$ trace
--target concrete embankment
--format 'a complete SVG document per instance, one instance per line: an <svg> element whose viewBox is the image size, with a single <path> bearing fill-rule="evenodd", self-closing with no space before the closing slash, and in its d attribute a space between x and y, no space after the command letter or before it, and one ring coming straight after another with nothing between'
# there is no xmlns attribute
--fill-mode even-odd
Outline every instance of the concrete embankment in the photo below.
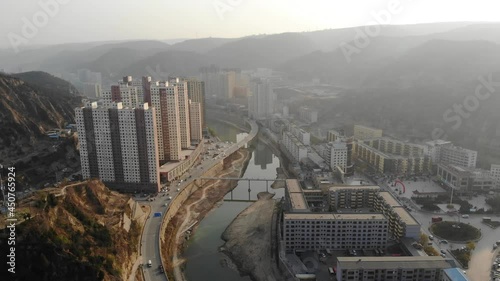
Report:
<svg viewBox="0 0 500 281"><path fill-rule="evenodd" d="M186 230L196 225L208 212L214 208L219 201L223 199L225 195L237 185L237 181L219 180L199 180L199 179L184 188L173 201L169 209L165 215L164 229L162 229L161 246L164 265L169 275L169 280L185 280L181 271L181 267L184 262L180 257L185 242ZM216 165L202 176L205 177L240 177L250 158L250 154L247 149L240 149Z"/></svg>
<svg viewBox="0 0 500 281"><path fill-rule="evenodd" d="M273 242L272 230L273 218L273 213L276 212L276 202L273 198L273 194L265 192L259 194L259 200L248 207L238 215L223 233L221 238L226 242L222 248L222 252L229 256L236 265L241 274L249 275L254 280L259 281L282 280L272 256L271 246Z"/></svg>

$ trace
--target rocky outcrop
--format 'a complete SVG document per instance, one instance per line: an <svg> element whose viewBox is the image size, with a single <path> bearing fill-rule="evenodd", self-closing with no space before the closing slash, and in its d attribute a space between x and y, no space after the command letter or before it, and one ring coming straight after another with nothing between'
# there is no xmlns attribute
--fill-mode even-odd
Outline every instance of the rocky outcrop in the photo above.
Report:
<svg viewBox="0 0 500 281"><path fill-rule="evenodd" d="M31 152L37 144L40 139L46 138L43 134L53 128L61 128L67 123L74 123L74 107L80 104L81 99L73 94L72 86L67 82L42 72L30 72L32 73L16 74L20 77L25 77L32 82L27 82L19 78L0 74L0 133L0 157L3 161L16 159L25 155Z"/></svg>
<svg viewBox="0 0 500 281"><path fill-rule="evenodd" d="M17 208L18 220L23 221L16 226L16 250L17 270L10 280L126 280L131 272L132 266L137 256L137 252L142 223L145 219L145 215L138 217L131 208L129 196L110 191L98 179L86 182L78 183L62 188L52 188L37 192L22 201ZM2 253L7 252L6 237L0 237L0 248ZM136 218L126 222L123 217ZM27 219L26 214L30 214L31 219ZM1 222L5 222L5 218L1 218Z"/></svg>

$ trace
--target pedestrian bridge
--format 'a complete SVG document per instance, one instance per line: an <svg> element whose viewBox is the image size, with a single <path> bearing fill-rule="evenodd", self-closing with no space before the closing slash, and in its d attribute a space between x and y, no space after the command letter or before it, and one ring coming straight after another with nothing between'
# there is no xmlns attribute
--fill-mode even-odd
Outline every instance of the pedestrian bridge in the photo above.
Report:
<svg viewBox="0 0 500 281"><path fill-rule="evenodd" d="M201 184L203 184L203 180L225 180L244 181L248 181L248 186L247 193L248 191L248 196L242 194L241 190L241 186L236 187L229 192L224 199L224 201L245 202L253 202L258 200L252 198L251 194L252 190L252 183L261 182L265 182L265 191L269 193L269 181L271 184L276 181L284 181L287 179L275 179L253 178L245 178L223 177L200 177L199 180L201 180ZM262 189L258 192L263 191Z"/></svg>

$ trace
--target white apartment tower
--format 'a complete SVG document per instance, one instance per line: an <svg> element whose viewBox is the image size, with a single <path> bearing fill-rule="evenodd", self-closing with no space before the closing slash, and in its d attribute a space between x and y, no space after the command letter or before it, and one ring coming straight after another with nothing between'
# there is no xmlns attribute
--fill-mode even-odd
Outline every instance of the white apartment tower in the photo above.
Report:
<svg viewBox="0 0 500 281"><path fill-rule="evenodd" d="M424 151L426 155L430 157L431 161L435 164L438 163L441 157L441 148L444 147L448 147L453 145L450 141L440 140L435 140L427 142L426 143L425 149Z"/></svg>
<svg viewBox="0 0 500 281"><path fill-rule="evenodd" d="M256 119L265 119L270 117L273 113L275 97L272 87L270 83L264 80L259 79L255 79L252 83L251 90L252 94L249 98L249 117Z"/></svg>
<svg viewBox="0 0 500 281"><path fill-rule="evenodd" d="M497 189L500 189L500 165L498 164L493 164L492 166L491 164L490 174L494 181L494 184Z"/></svg>
<svg viewBox="0 0 500 281"><path fill-rule="evenodd" d="M440 158L439 162L445 164L450 164L465 167L472 168L476 168L477 156L477 151L475 151L455 146L445 146L441 147Z"/></svg>
<svg viewBox="0 0 500 281"><path fill-rule="evenodd" d="M156 113L154 108L149 108L147 104L134 108L123 107L121 103L116 103L111 107L100 107L94 102L83 107L75 109L76 121L79 137L82 174L84 179L99 178L109 187L128 192L140 191L147 192L158 192L160 187L157 138L156 131Z"/></svg>
<svg viewBox="0 0 500 281"><path fill-rule="evenodd" d="M330 166L332 170L335 170L335 167L340 167L344 172L347 166L348 150L347 144L344 142L336 141L331 144L331 149Z"/></svg>

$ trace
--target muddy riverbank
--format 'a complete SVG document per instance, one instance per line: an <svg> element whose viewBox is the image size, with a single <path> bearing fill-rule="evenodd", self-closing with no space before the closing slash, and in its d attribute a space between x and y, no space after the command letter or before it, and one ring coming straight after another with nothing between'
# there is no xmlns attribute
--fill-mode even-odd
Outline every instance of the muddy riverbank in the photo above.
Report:
<svg viewBox="0 0 500 281"><path fill-rule="evenodd" d="M198 189L189 196L179 209L176 214L170 221L165 229L164 236L162 243L162 251L165 258L166 267L169 273L169 277L175 277L176 281L186 280L183 275L182 268L185 261L181 258L181 254L189 237L195 230L197 223L201 221L217 204L230 191L237 185L236 181L207 180L202 182ZM224 161L224 168L213 177L241 177L244 171L251 154L247 149L240 149Z"/></svg>
<svg viewBox="0 0 500 281"><path fill-rule="evenodd" d="M253 281L266 281L281 280L279 271L273 258L274 252L270 249L275 241L272 241L274 236L272 226L276 217L272 215L277 211L277 203L273 198L273 194L263 192L259 194L259 200L255 202L239 214L222 234L222 239L227 242L221 248L222 252L229 256L238 269L241 274L249 275Z"/></svg>

